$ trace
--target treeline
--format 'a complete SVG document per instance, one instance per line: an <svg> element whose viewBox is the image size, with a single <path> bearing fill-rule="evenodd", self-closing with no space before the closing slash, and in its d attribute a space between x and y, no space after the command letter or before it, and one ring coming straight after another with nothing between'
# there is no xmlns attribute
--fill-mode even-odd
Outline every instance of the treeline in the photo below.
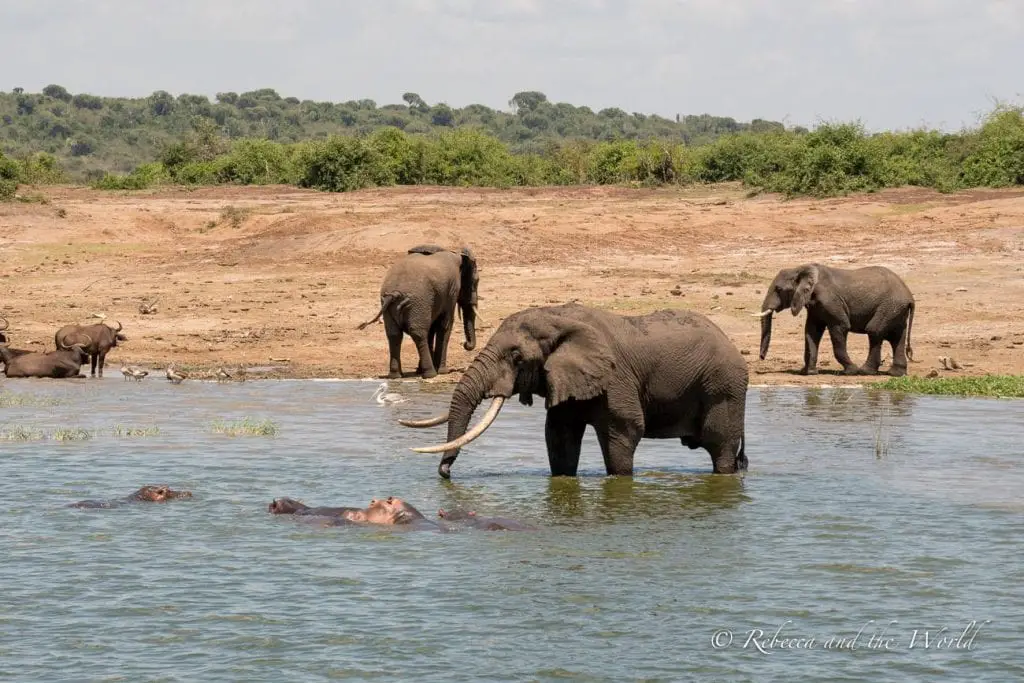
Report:
<svg viewBox="0 0 1024 683"><path fill-rule="evenodd" d="M26 93L20 88L0 94L0 150L12 157L43 151L58 158L71 177L79 179L109 171L126 172L154 159L166 145L179 140L192 130L197 120L213 123L221 136L229 140L256 138L288 144L338 135L365 136L388 126L414 136L466 128L478 129L506 144L513 153L541 153L550 143L574 139L597 141L661 139L693 146L709 143L722 134L783 129L782 123L758 120L743 124L731 118L706 115L677 116L672 119L608 108L596 112L587 107L549 101L543 93L532 91L516 93L509 102L510 111L500 111L478 104L456 109L444 103L429 104L416 93L404 93L402 103L379 106L372 99L334 103L283 97L270 87L242 93L221 92L211 101L207 96L158 91L144 98L106 98L83 93L73 94L61 85L51 84L38 93Z"/></svg>
<svg viewBox="0 0 1024 683"><path fill-rule="evenodd" d="M163 143L152 159L126 174L108 173L92 179L95 188L133 190L164 184L290 184L327 191L343 191L389 185L516 186L604 184L664 185L740 181L754 189L785 194L824 196L910 185L948 191L972 187L1000 187L1024 184L1024 109L999 105L975 128L954 133L926 130L869 134L857 123L824 124L811 131L776 128L725 133L704 144L690 144L668 137L603 140L575 139L548 140L535 151L521 151L480 128L468 126L414 134L393 126L296 142L282 142L259 137L232 139L211 118L193 117L188 131L176 141ZM0 159L0 180L13 196L15 183L59 182L67 177L56 157L43 151L13 159Z"/></svg>

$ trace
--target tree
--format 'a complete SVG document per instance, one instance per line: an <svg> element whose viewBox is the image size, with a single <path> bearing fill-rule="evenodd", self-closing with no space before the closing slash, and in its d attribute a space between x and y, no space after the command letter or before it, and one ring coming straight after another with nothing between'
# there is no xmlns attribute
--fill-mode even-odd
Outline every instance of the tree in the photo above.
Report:
<svg viewBox="0 0 1024 683"><path fill-rule="evenodd" d="M174 108L174 99L171 94L162 90L153 92L149 99L151 108L154 115L159 116L166 116L171 114Z"/></svg>
<svg viewBox="0 0 1024 683"><path fill-rule="evenodd" d="M536 91L524 91L515 94L508 104L518 113L528 113L534 110L542 103L547 102L547 96L543 93Z"/></svg>
<svg viewBox="0 0 1024 683"><path fill-rule="evenodd" d="M72 95L62 86L54 84L50 84L43 88L42 93L47 96L56 99L67 102L72 100Z"/></svg>
<svg viewBox="0 0 1024 683"><path fill-rule="evenodd" d="M452 109L446 103L439 103L430 109L432 124L440 126L453 126L455 115Z"/></svg>
<svg viewBox="0 0 1024 683"><path fill-rule="evenodd" d="M411 92L407 92L402 95L402 99L409 105L410 110L414 110L423 113L427 112L430 108L424 100L416 93Z"/></svg>

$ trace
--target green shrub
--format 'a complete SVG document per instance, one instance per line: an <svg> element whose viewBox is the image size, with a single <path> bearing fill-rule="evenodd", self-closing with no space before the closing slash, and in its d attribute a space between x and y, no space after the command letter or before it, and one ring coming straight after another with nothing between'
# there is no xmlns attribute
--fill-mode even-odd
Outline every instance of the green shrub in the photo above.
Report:
<svg viewBox="0 0 1024 683"><path fill-rule="evenodd" d="M978 132L972 150L963 162L962 179L964 185L998 187L1024 184L1024 108L1000 106L989 115Z"/></svg>
<svg viewBox="0 0 1024 683"><path fill-rule="evenodd" d="M140 190L167 183L171 180L169 174L160 162L142 165L127 175L112 174L108 173L92 184L93 188L103 190Z"/></svg>

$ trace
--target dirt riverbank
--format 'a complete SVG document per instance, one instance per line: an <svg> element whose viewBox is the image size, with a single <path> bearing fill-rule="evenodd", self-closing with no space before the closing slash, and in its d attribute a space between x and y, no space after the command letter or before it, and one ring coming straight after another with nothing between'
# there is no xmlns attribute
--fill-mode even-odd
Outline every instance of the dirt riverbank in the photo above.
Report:
<svg viewBox="0 0 1024 683"><path fill-rule="evenodd" d="M21 188L23 194L40 193L46 202L0 204L0 246L5 287L0 312L8 318L14 347L52 350L54 330L67 322L86 322L94 311L121 321L130 340L108 357L108 373L115 373L122 362L161 368L172 362L195 377L210 376L218 366L249 368L250 377L379 377L387 372L387 344L380 324L359 332L354 327L377 313L379 284L388 265L409 247L422 242L472 246L481 268L479 350L504 316L526 306L574 301L634 314L664 307L685 307L707 314L728 333L750 361L752 384L861 384L874 378L838 376L827 338L822 343L818 377L801 377L803 319L784 314L776 322L769 359L757 360L759 322L748 314L758 309L765 287L779 268L813 260L844 267L881 263L903 275L917 298L911 374L1024 373L1024 190L975 191L946 195L915 188L840 199L784 201L776 197L747 198L737 185L698 189L554 188L497 190L414 187L327 194L287 187L221 187L118 193L71 187ZM456 370L470 360L457 325L448 355ZM851 355L862 362L868 346L864 335L850 335ZM403 368L415 369L414 347L407 337L403 351ZM943 370L939 356L952 356L966 367L957 373ZM156 314L140 315L139 303L158 297ZM455 371L434 381L457 380Z"/></svg>

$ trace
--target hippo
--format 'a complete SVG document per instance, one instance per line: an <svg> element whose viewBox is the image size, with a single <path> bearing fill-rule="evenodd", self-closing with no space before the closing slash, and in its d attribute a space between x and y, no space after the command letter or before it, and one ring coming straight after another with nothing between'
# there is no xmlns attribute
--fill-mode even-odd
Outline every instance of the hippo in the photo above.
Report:
<svg viewBox="0 0 1024 683"><path fill-rule="evenodd" d="M67 507L80 508L113 508L128 504L139 502L164 502L175 499L190 498L194 495L188 490L174 490L165 485L145 485L132 493L118 499L102 500L84 500L69 504Z"/></svg>
<svg viewBox="0 0 1024 683"><path fill-rule="evenodd" d="M371 524L405 526L416 528L442 528L438 524L427 519L414 506L399 498L391 496L386 499L372 499L366 508L345 507L309 506L294 499L286 497L276 499L268 505L268 511L273 514L289 514L301 517L313 517L326 526L335 526L351 524Z"/></svg>
<svg viewBox="0 0 1024 683"><path fill-rule="evenodd" d="M472 528L495 531L500 530L538 530L533 526L513 519L502 517L492 517L480 516L474 511L457 510L447 511L442 508L438 510L438 516L446 521L455 522L466 522Z"/></svg>

